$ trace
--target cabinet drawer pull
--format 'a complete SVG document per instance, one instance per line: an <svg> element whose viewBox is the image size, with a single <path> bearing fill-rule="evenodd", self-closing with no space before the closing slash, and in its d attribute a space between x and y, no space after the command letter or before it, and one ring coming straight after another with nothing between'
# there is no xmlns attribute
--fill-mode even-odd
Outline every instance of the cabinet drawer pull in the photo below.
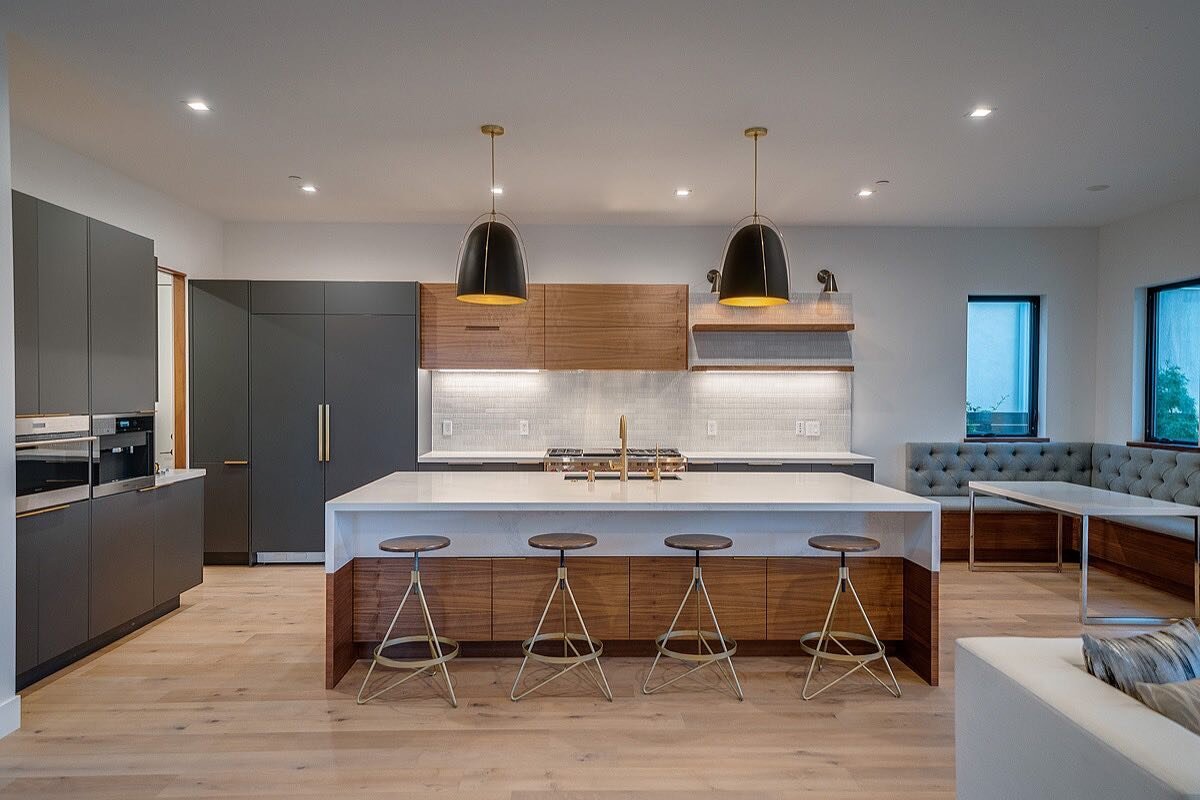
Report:
<svg viewBox="0 0 1200 800"><path fill-rule="evenodd" d="M225 460L222 465L231 466L245 466L249 464L248 460Z"/></svg>
<svg viewBox="0 0 1200 800"><path fill-rule="evenodd" d="M162 487L158 485L153 485L155 486L150 486L138 489L137 491L140 493L144 493L154 491Z"/></svg>
<svg viewBox="0 0 1200 800"><path fill-rule="evenodd" d="M500 331L500 325L466 325L465 328L468 331Z"/></svg>
<svg viewBox="0 0 1200 800"><path fill-rule="evenodd" d="M69 503L25 512L16 514L15 519L21 519L41 515L64 510L70 507Z"/></svg>

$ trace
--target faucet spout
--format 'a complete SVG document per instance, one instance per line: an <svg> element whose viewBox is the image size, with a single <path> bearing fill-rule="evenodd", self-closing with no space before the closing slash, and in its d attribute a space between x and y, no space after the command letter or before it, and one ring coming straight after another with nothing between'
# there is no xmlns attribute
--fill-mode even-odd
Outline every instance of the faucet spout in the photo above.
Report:
<svg viewBox="0 0 1200 800"><path fill-rule="evenodd" d="M620 479L623 483L628 481L628 458L627 435L627 420L625 415L621 415L619 426L619 433L621 441L620 460Z"/></svg>

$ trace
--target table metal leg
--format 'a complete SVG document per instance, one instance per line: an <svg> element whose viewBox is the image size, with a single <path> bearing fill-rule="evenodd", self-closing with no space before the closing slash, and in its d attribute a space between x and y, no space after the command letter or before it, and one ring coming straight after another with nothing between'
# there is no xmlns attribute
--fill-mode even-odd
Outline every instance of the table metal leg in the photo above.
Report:
<svg viewBox="0 0 1200 800"><path fill-rule="evenodd" d="M969 488L969 571L975 571L975 491Z"/></svg>
<svg viewBox="0 0 1200 800"><path fill-rule="evenodd" d="M975 551L976 515L975 511L976 495L975 489L969 489L969 537L968 570L974 572L1062 572L1062 516L1058 515L1057 551L1057 562L977 562Z"/></svg>
<svg viewBox="0 0 1200 800"><path fill-rule="evenodd" d="M1088 517L1083 516L1080 545L1081 571L1080 586L1081 620L1084 625L1128 625L1135 626L1162 625L1179 621L1180 617L1136 616L1092 616L1087 614L1088 544ZM1194 612L1200 618L1200 543L1196 543L1194 560ZM1200 517L1194 517L1194 533L1200 533Z"/></svg>
<svg viewBox="0 0 1200 800"><path fill-rule="evenodd" d="M1063 568L1063 515L1059 512L1057 515L1057 571L1061 573Z"/></svg>
<svg viewBox="0 0 1200 800"><path fill-rule="evenodd" d="M1085 514L1081 519L1080 550L1080 615L1081 623L1088 624L1088 587L1089 533L1089 517Z"/></svg>

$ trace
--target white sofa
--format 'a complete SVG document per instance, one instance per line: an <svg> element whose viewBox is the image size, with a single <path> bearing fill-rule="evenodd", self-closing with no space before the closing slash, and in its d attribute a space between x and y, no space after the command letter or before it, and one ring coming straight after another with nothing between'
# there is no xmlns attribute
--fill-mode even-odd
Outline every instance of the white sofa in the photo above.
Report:
<svg viewBox="0 0 1200 800"><path fill-rule="evenodd" d="M1200 798L1200 737L1085 672L1079 639L1050 639L993 637L958 639L954 666L955 700L956 783L958 800L1146 800L1162 798Z"/></svg>

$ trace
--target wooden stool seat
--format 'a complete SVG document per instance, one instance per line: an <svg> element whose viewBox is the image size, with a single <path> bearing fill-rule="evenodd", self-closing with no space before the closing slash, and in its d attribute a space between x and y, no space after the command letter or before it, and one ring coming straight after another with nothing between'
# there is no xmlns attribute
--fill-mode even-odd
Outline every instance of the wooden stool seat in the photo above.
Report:
<svg viewBox="0 0 1200 800"><path fill-rule="evenodd" d="M816 549L844 553L869 552L879 549L881 545L878 540L864 536L850 535L820 535L808 539L808 545Z"/></svg>
<svg viewBox="0 0 1200 800"><path fill-rule="evenodd" d="M395 553L417 553L438 550L447 547L450 543L450 539L444 536L430 535L413 535L390 538L378 544L381 551Z"/></svg>
<svg viewBox="0 0 1200 800"><path fill-rule="evenodd" d="M560 532L558 533L547 533L535 535L529 538L528 543L532 548L551 550L571 550L588 548L597 544L597 538L591 534Z"/></svg>
<svg viewBox="0 0 1200 800"><path fill-rule="evenodd" d="M729 537L711 534L679 534L666 537L664 543L667 547L684 550L705 551L712 551L730 548L733 543Z"/></svg>

